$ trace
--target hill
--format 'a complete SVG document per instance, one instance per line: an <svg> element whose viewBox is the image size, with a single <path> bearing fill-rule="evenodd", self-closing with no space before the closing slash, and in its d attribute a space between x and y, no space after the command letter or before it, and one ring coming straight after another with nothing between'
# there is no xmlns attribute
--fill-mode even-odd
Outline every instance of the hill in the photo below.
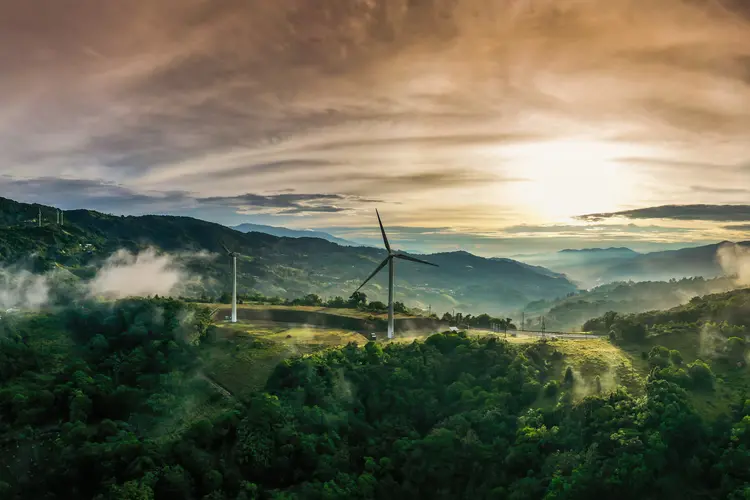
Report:
<svg viewBox="0 0 750 500"><path fill-rule="evenodd" d="M736 243L725 241L719 243L673 250L639 253L625 247L600 249L563 250L554 254L531 255L522 260L562 273L583 287L592 287L616 281L665 281L687 277L697 277L712 278L734 273L733 265L722 264L718 254L723 249L731 251L750 248L750 242L742 242Z"/></svg>
<svg viewBox="0 0 750 500"><path fill-rule="evenodd" d="M365 245L334 236L326 232L310 230L296 230L283 227L248 223L244 223L231 228L244 233L251 232L258 232L272 235L280 237L303 238L319 238L344 246L365 246Z"/></svg>
<svg viewBox="0 0 750 500"><path fill-rule="evenodd" d="M728 272L722 265L718 257L718 252L723 248L730 248L735 246L746 249L750 247L750 242L740 242L736 243L725 241L719 243L682 249L647 253L636 256L626 261L613 264L601 273L604 279L665 280L684 277L701 276L708 278L724 275Z"/></svg>
<svg viewBox="0 0 750 500"><path fill-rule="evenodd" d="M688 387L692 384L700 385L708 390L701 396L696 394L694 399L697 407L705 414L717 416L731 413L733 404L744 399L750 386L748 335L750 328L750 288L692 298L688 303L666 310L632 314L621 314L610 312L588 321L583 327L587 330L600 333L608 332L611 340L625 352L629 352L636 363L641 365L642 370L654 372L659 377ZM691 365L685 362L695 359L700 360Z"/></svg>
<svg viewBox="0 0 750 500"><path fill-rule="evenodd" d="M638 252L626 247L611 247L607 248L595 248L573 249L564 249L559 251L558 254L569 255L582 255L602 257L611 257L615 256L620 257L632 257L638 255Z"/></svg>
<svg viewBox="0 0 750 500"><path fill-rule="evenodd" d="M577 330L589 319L610 311L621 313L637 313L659 309L668 309L686 303L694 297L736 289L736 280L729 278L706 279L699 277L668 281L622 282L615 282L576 292L555 300L543 300L530 303L523 308L526 318L533 323L541 316L545 316L546 326L553 330ZM520 317L520 310L513 317Z"/></svg>
<svg viewBox="0 0 750 500"><path fill-rule="evenodd" d="M552 254L543 254L531 255L523 260L532 264L540 265L566 275L581 285L587 287L603 284L618 278L609 276L608 270L615 266L629 261L641 254L625 247L607 248L565 249Z"/></svg>
<svg viewBox="0 0 750 500"><path fill-rule="evenodd" d="M0 227L0 262L11 263L24 262L39 271L61 265L81 275L90 274L109 256L121 249L135 252L149 246L171 253L191 272L200 277L203 287L214 296L227 287L227 264L223 257L222 242L243 255L238 261L238 285L240 293L258 292L268 296L295 298L311 293L328 296L349 296L385 257L384 249L342 246L317 238L287 238L258 233L243 233L221 225L187 217L165 216L114 216L87 210L66 211L64 227L53 224L36 227L33 220L38 207L3 199L0 219L13 224ZM511 260L495 261L463 252L450 252L417 257L439 264L439 268L399 262L396 274L396 292L399 301L425 309L430 305L434 311L460 310L464 312L477 313L512 310L532 300L559 297L576 289L568 280ZM363 289L372 298L387 300L387 273L382 273ZM214 260L190 253L214 253ZM44 207L43 212L55 213L52 207Z"/></svg>

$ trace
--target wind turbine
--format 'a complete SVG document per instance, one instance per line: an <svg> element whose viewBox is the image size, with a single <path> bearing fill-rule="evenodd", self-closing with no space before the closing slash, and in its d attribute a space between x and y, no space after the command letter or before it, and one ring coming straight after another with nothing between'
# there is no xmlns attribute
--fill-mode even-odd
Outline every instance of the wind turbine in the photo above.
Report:
<svg viewBox="0 0 750 500"><path fill-rule="evenodd" d="M238 253L230 251L222 242L221 245L228 255L232 260L233 285L232 294L232 305L231 322L236 324L237 320L237 259Z"/></svg>
<svg viewBox="0 0 750 500"><path fill-rule="evenodd" d="M354 293L356 293L385 266L389 265L388 308L388 339L394 338L394 303L393 299L394 291L394 259L401 259L437 267L439 266L407 255L403 253L391 250L389 243L377 209L376 212L385 247L389 254Z"/></svg>

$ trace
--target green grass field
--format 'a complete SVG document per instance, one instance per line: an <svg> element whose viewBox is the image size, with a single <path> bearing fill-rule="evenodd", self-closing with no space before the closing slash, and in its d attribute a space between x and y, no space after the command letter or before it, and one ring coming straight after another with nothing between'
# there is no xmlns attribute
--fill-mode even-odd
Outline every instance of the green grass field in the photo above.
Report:
<svg viewBox="0 0 750 500"><path fill-rule="evenodd" d="M562 380L564 373L568 366L571 366L578 381L576 395L582 397L590 393L596 376L600 377L603 391L612 390L618 385L623 385L632 393L642 393L644 377L648 371L641 371L631 355L604 339L593 339L591 340L560 340L548 341L549 347L562 353L563 358L554 362L555 373L558 380Z"/></svg>
<svg viewBox="0 0 750 500"><path fill-rule="evenodd" d="M204 372L213 380L241 399L264 387L268 377L279 362L291 356L307 354L330 347L345 345L350 342L364 344L367 340L359 333L343 330L307 327L296 327L270 322L260 322L248 323L241 322L234 324L225 323L217 325L219 332L216 340L202 350L202 357L205 364Z"/></svg>

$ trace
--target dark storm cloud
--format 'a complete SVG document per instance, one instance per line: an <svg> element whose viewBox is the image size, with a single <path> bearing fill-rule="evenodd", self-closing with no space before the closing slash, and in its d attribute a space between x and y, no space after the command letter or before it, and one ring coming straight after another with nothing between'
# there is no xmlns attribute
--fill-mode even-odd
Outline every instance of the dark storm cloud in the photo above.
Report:
<svg viewBox="0 0 750 500"><path fill-rule="evenodd" d="M733 225L728 225L722 226L723 228L724 229L732 231L750 231L750 224L737 224Z"/></svg>
<svg viewBox="0 0 750 500"><path fill-rule="evenodd" d="M578 216L577 219L591 221L599 221L619 217L633 219L670 219L692 221L743 221L750 220L750 205L666 205L654 207L607 213L589 214Z"/></svg>

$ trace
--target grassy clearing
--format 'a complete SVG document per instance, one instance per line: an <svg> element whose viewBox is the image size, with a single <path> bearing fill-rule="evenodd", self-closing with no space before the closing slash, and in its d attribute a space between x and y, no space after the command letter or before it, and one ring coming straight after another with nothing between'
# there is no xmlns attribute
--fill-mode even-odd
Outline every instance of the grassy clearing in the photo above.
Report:
<svg viewBox="0 0 750 500"><path fill-rule="evenodd" d="M203 349L202 355L205 366L204 371L212 379L227 389L238 398L242 399L254 391L260 390L264 387L268 377L279 362L291 356L307 354L326 348L344 345L350 342L365 343L366 339L360 334L351 331L308 327L296 327L273 323L262 323L240 323L219 325L219 332L217 340Z"/></svg>
<svg viewBox="0 0 750 500"><path fill-rule="evenodd" d="M595 378L599 376L604 391L613 390L618 385L624 385L630 393L639 394L643 391L644 374L634 363L633 357L626 352L604 339L580 340L565 340L560 339L547 342L550 349L557 350L562 354L562 358L553 362L555 379L561 381L568 366L572 367L576 381L576 397L583 397L593 391Z"/></svg>

